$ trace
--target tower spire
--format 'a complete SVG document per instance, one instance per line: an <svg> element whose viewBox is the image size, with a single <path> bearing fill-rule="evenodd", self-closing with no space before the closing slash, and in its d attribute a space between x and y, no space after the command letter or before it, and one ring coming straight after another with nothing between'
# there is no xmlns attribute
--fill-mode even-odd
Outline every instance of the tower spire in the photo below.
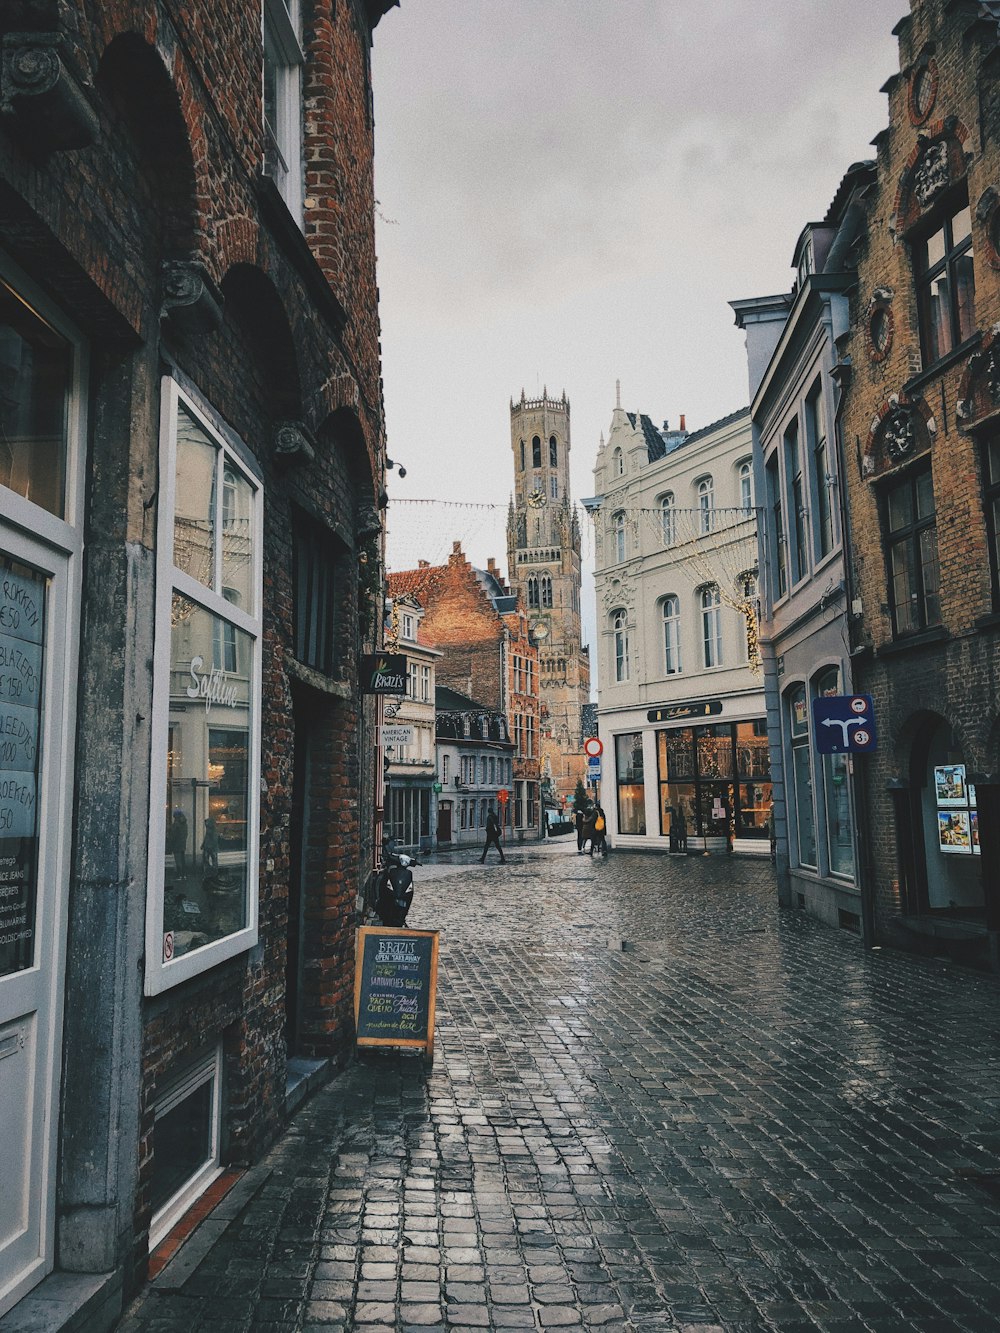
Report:
<svg viewBox="0 0 1000 1333"><path fill-rule="evenodd" d="M616 379L616 409L621 409L621 383L620 379Z"/></svg>

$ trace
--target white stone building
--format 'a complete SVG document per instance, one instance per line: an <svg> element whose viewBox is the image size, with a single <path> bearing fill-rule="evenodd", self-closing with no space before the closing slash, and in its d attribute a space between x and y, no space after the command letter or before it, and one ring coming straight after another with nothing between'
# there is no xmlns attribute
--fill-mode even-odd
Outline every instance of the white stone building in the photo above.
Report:
<svg viewBox="0 0 1000 1333"><path fill-rule="evenodd" d="M769 852L771 789L762 676L751 671L750 658L756 659L755 621L736 608L755 606L757 549L750 415L746 408L694 433L655 426L648 416L624 411L619 404L614 411L609 438L599 449L595 471L596 497L584 502L595 519L599 737L604 741L601 794L613 843L620 847L671 849L671 832L683 815L688 850Z"/></svg>
<svg viewBox="0 0 1000 1333"><path fill-rule="evenodd" d="M392 735L391 729L402 727L412 736L407 742L385 745L386 794L383 834L394 841L398 850L416 851L429 849L433 844L437 819L435 783L437 778L435 719L436 662L444 655L440 650L423 641L420 626L424 611L415 597L406 594L392 602L393 625L399 652L406 655L408 672L406 696L385 705L383 719L383 735Z"/></svg>

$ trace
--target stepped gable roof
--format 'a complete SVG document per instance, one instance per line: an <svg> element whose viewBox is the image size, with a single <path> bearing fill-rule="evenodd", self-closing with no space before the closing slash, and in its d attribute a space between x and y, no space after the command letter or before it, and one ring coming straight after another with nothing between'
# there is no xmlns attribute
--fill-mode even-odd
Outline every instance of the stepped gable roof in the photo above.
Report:
<svg viewBox="0 0 1000 1333"><path fill-rule="evenodd" d="M407 595L414 595L423 606L427 606L422 594L432 589L446 567L425 565L415 569L388 573L387 586L389 595L395 598Z"/></svg>
<svg viewBox="0 0 1000 1333"><path fill-rule="evenodd" d="M727 425L734 423L744 417L749 421L751 408L747 406L733 412L688 435L684 441L682 447L686 447L693 443L697 442L713 432Z"/></svg>
<svg viewBox="0 0 1000 1333"><path fill-rule="evenodd" d="M634 430L638 426L642 431L646 444L648 461L652 463L665 455L666 449L662 436L648 415L628 412L626 415Z"/></svg>
<svg viewBox="0 0 1000 1333"><path fill-rule="evenodd" d="M842 178L823 220L823 226L834 226L839 223L845 206L853 190L867 179L874 179L876 174L876 161L868 159L852 163L847 169Z"/></svg>

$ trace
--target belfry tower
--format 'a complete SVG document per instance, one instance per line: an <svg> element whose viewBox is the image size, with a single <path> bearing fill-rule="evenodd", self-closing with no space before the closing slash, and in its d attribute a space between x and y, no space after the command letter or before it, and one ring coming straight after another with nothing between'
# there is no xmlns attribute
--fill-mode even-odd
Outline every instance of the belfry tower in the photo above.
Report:
<svg viewBox="0 0 1000 1333"><path fill-rule="evenodd" d="M581 547L579 522L570 491L570 405L564 391L560 399L550 399L545 388L541 398L527 399L523 389L519 402L510 401L511 440L514 468L514 491L509 510L507 538L509 579L528 615L529 627L539 651L540 742L543 785L548 777L553 796L572 796L578 778L584 777L586 764L582 751L582 706L589 700L590 680L589 649L581 644Z"/></svg>

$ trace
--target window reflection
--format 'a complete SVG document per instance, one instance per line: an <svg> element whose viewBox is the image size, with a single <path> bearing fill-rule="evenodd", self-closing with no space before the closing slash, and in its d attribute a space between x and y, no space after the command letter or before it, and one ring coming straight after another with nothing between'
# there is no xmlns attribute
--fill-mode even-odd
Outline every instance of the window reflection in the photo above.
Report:
<svg viewBox="0 0 1000 1333"><path fill-rule="evenodd" d="M165 857L164 864L164 930L173 934L174 958L244 928L248 918L250 713L253 641L250 635L179 594L173 595L172 614Z"/></svg>

